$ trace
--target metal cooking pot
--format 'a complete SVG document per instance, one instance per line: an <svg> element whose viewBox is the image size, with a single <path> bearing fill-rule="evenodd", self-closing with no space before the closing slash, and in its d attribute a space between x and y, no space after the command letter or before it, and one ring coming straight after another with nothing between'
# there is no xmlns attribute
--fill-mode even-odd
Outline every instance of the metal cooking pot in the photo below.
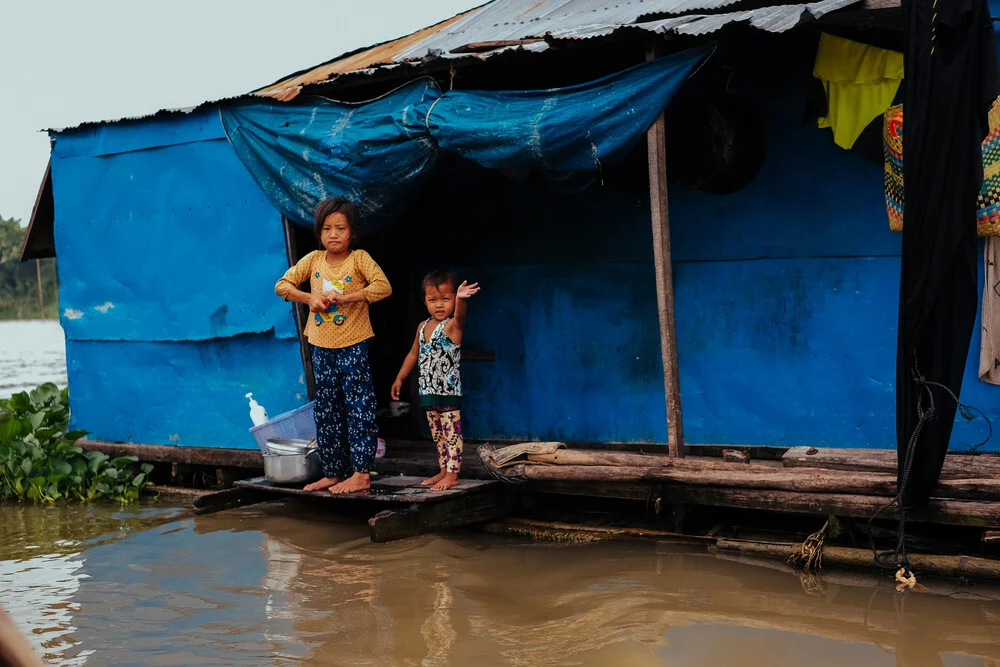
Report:
<svg viewBox="0 0 1000 667"><path fill-rule="evenodd" d="M290 454L270 454L264 455L264 467L266 480L274 484L297 484L313 482L323 477L322 466L318 448L313 447L304 453Z"/></svg>
<svg viewBox="0 0 1000 667"><path fill-rule="evenodd" d="M311 440L291 439L276 439L269 439L266 443L267 453L275 455L296 454L304 454L310 449L315 447L315 439Z"/></svg>

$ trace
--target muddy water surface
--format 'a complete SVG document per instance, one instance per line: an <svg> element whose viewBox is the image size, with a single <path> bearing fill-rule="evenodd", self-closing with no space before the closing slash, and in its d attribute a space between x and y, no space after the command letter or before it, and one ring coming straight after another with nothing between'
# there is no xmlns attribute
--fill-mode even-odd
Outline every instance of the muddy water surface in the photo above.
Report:
<svg viewBox="0 0 1000 667"><path fill-rule="evenodd" d="M273 503L198 518L164 505L135 508L65 506L53 508L0 506L0 601L50 664L73 665L537 665L708 666L1000 665L1000 595L988 587L946 583L934 585L939 594L896 595L887 582L857 574L837 573L802 579L775 566L735 562L662 544L533 545L518 539L467 533L425 537L388 545L370 545L364 525L335 523L307 505Z"/></svg>

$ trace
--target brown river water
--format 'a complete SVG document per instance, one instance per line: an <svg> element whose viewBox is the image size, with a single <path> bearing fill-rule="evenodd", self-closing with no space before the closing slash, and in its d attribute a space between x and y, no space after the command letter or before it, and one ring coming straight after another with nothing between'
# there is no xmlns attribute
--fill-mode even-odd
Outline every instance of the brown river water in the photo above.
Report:
<svg viewBox="0 0 1000 667"><path fill-rule="evenodd" d="M1000 592L982 585L933 582L936 593L896 594L886 579L840 571L803 579L775 564L749 564L661 543L534 544L519 538L464 532L422 537L386 545L370 544L364 523L337 523L314 506L281 501L196 518L182 508L150 502L128 509L108 505L47 507L0 505L0 601L50 665L377 665L392 666L483 665L760 666L907 665L1000 666Z"/></svg>
<svg viewBox="0 0 1000 667"><path fill-rule="evenodd" d="M219 665L524 666L833 666L863 667L880 665L1000 667L1000 592L991 587L951 582L927 582L933 593L896 594L887 580L863 573L833 572L802 578L774 563L749 564L661 543L533 544L522 539L468 532L429 536L387 545L370 544L366 525L337 523L311 505L272 503L200 517L167 503L146 501L137 507L63 505L55 507L0 505L0 601L46 662L53 665ZM66 386L62 331L56 322L0 322L0 398L50 380Z"/></svg>

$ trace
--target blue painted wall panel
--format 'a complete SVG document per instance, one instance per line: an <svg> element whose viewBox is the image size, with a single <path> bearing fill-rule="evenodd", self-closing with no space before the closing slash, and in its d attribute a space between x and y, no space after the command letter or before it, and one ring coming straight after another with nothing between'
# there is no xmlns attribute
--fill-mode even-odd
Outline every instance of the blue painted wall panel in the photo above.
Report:
<svg viewBox="0 0 1000 667"><path fill-rule="evenodd" d="M686 437L690 443L894 448L896 299L899 258L796 258L780 260L675 263L675 299ZM599 266L499 266L460 267L461 272L481 282L485 290L472 306L465 340L469 346L494 350L496 362L465 362L462 375L468 398L463 412L469 437L476 439L551 439L575 441L665 442L667 437L652 264L606 264ZM997 389L976 379L979 336L974 336L962 399L984 410L991 419L1000 420ZM957 426L952 447L961 450L986 438L987 426L981 421ZM507 285L534 285L525 292L503 288Z"/></svg>
<svg viewBox="0 0 1000 667"><path fill-rule="evenodd" d="M60 312L67 339L67 356L74 426L90 431L92 439L170 445L254 448L245 393L251 391L273 416L307 402L299 345L291 307L273 295L273 284L288 267L281 216L271 207L225 141L212 138L219 136L217 115L204 114L164 120L132 122L59 135L52 158L57 253L61 280Z"/></svg>
<svg viewBox="0 0 1000 667"><path fill-rule="evenodd" d="M486 291L472 306L465 341L470 346L485 347L496 352L496 362L466 362L463 366L463 389L469 397L463 409L466 431L471 438L546 439L602 441L663 441L665 437L662 369L656 329L648 329L644 323L657 318L652 266L619 264L600 267L502 266L463 268L462 272L480 282ZM608 272L618 276L613 282L603 279ZM536 287L525 290L511 289L518 285Z"/></svg>
<svg viewBox="0 0 1000 667"><path fill-rule="evenodd" d="M252 425L245 393L251 391L272 416L302 405L307 399L298 341L277 339L266 335L250 335L208 341L163 343L139 342L67 341L68 378L71 391L73 427L91 431L90 439L152 444L253 449L257 447L248 430Z"/></svg>
<svg viewBox="0 0 1000 667"><path fill-rule="evenodd" d="M273 330L280 337L294 337L290 305L273 297L273 284L288 266L282 221L233 154L226 140L215 140L98 157L54 158L55 227L61 283L60 302L61 319L68 338L82 340L200 340ZM130 133L129 125L104 128Z"/></svg>

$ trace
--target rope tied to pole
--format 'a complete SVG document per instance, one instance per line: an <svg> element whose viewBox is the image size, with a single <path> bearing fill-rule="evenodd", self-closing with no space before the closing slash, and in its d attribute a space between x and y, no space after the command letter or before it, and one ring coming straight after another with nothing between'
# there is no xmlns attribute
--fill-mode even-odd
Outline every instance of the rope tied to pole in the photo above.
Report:
<svg viewBox="0 0 1000 667"><path fill-rule="evenodd" d="M907 442L904 454L904 464L896 496L887 504L879 508L868 521L868 534L876 568L896 572L895 578L900 588L912 588L916 583L916 579L910 568L906 547L906 508L903 503L912 470L917 445L925 424L937 419L937 406L932 388L938 388L944 391L955 403L959 412L966 421L973 421L976 412L985 420L989 428L989 432L985 440L971 447L971 451L975 452L992 438L992 422L981 410L961 403L953 391L946 385L926 379L920 371L914 350L913 357L912 381L917 385L917 423ZM898 505L897 545L893 552L877 552L872 531L874 521L885 512ZM895 557L891 565L885 561L891 556Z"/></svg>

